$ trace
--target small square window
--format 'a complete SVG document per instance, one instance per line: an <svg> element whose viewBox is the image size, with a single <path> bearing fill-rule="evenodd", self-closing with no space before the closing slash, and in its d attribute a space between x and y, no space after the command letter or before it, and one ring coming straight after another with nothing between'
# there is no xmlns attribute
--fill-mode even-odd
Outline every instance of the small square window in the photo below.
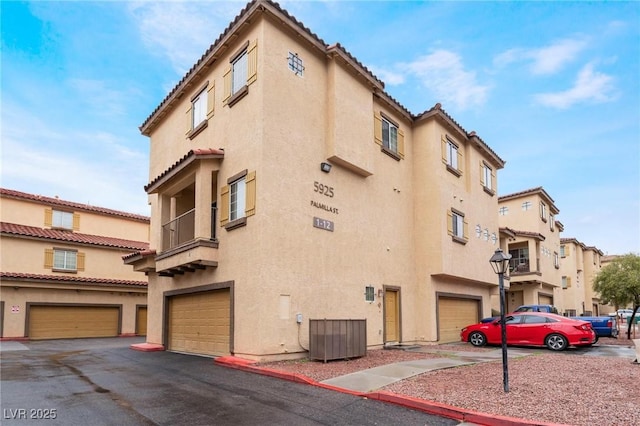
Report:
<svg viewBox="0 0 640 426"><path fill-rule="evenodd" d="M297 53L295 53L289 52L288 59L288 65L289 69L295 73L297 75L301 77L303 76L304 68L303 62L302 60Z"/></svg>
<svg viewBox="0 0 640 426"><path fill-rule="evenodd" d="M530 201L526 201L522 203L522 209L523 211L527 211L531 209L532 203Z"/></svg>
<svg viewBox="0 0 640 426"><path fill-rule="evenodd" d="M365 289L365 301L369 302L373 302L374 300L374 287L370 286L366 286Z"/></svg>
<svg viewBox="0 0 640 426"><path fill-rule="evenodd" d="M499 215L504 216L508 214L508 207L504 206L499 208Z"/></svg>
<svg viewBox="0 0 640 426"><path fill-rule="evenodd" d="M57 228L69 229L73 229L73 213L63 211L53 210L52 223L52 227Z"/></svg>

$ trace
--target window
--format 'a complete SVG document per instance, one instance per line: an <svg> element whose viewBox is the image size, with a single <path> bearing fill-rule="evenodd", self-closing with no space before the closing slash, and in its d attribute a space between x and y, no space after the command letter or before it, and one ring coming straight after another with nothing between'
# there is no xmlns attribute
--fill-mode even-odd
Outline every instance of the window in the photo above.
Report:
<svg viewBox="0 0 640 426"><path fill-rule="evenodd" d="M446 146L446 152L445 150L446 157L446 161L447 165L456 170L458 170L458 146L454 144L454 143L447 139Z"/></svg>
<svg viewBox="0 0 640 426"><path fill-rule="evenodd" d="M232 83L231 94L234 95L242 88L246 85L247 77L247 63L248 55L246 49L238 56L235 59L232 63Z"/></svg>
<svg viewBox="0 0 640 426"><path fill-rule="evenodd" d="M212 117L214 113L215 90L215 85L206 81L195 93L190 99L190 103L186 112L187 123L186 124L186 135L190 140L207 127L207 120Z"/></svg>
<svg viewBox="0 0 640 426"><path fill-rule="evenodd" d="M531 209L532 203L530 201L526 201L522 203L522 209L523 211L527 211Z"/></svg>
<svg viewBox="0 0 640 426"><path fill-rule="evenodd" d="M230 59L230 64L225 71L223 75L224 87L224 92L223 101L227 106L231 107L242 98L248 94L248 86L257 80L257 69L258 65L257 58L257 40L247 41Z"/></svg>
<svg viewBox="0 0 640 426"><path fill-rule="evenodd" d="M404 134L397 123L383 113L381 112L374 112L374 140L381 148L382 152L399 161L404 158Z"/></svg>
<svg viewBox="0 0 640 426"><path fill-rule="evenodd" d="M561 245L560 248L560 256L564 258L565 256L566 258L566 247L565 245Z"/></svg>
<svg viewBox="0 0 640 426"><path fill-rule="evenodd" d="M251 172L245 170L228 179L227 184L221 188L220 197L220 207L218 211L220 219L220 226L227 230L246 225L246 218L255 214L256 204L256 175L255 171Z"/></svg>
<svg viewBox="0 0 640 426"><path fill-rule="evenodd" d="M447 212L448 218L448 234L451 235L453 240L457 242L465 244L468 240L468 230L467 232L468 225L465 219L465 214L454 209L452 209Z"/></svg>
<svg viewBox="0 0 640 426"><path fill-rule="evenodd" d="M539 316L534 315L523 315L524 324L535 324L546 323L548 318Z"/></svg>
<svg viewBox="0 0 640 426"><path fill-rule="evenodd" d="M565 276L563 276L562 279L562 289L566 289L571 287L571 281L569 277Z"/></svg>
<svg viewBox="0 0 640 426"><path fill-rule="evenodd" d="M72 271L77 271L77 251L67 250L54 249L54 257L53 268L57 270Z"/></svg>
<svg viewBox="0 0 640 426"><path fill-rule="evenodd" d="M243 178L237 180L230 185L230 192L229 217L231 221L238 219L245 216L246 190L246 184L244 176Z"/></svg>
<svg viewBox="0 0 640 426"><path fill-rule="evenodd" d="M203 90L199 93L198 93L192 101L192 129L194 129L201 123L206 120L206 92L207 91Z"/></svg>
<svg viewBox="0 0 640 426"><path fill-rule="evenodd" d="M555 227L555 219L553 215L549 215L549 222L550 230L553 231L554 231Z"/></svg>
<svg viewBox="0 0 640 426"><path fill-rule="evenodd" d="M373 302L374 300L374 287L370 286L366 286L365 289L365 301L369 302Z"/></svg>
<svg viewBox="0 0 640 426"><path fill-rule="evenodd" d="M545 223L547 220L547 208L545 203L544 202L540 202L540 214L541 218Z"/></svg>
<svg viewBox="0 0 640 426"><path fill-rule="evenodd" d="M397 136L398 130L397 126L392 123L384 118L382 120L382 134L383 146L393 152L397 152Z"/></svg>
<svg viewBox="0 0 640 426"><path fill-rule="evenodd" d="M52 210L52 227L58 228L69 229L73 229L73 213L69 212L62 211L56 210Z"/></svg>
<svg viewBox="0 0 640 426"><path fill-rule="evenodd" d="M481 181L483 188L488 194L494 195L494 173L492 168L488 164L483 161L480 161L480 165Z"/></svg>
<svg viewBox="0 0 640 426"><path fill-rule="evenodd" d="M559 257L558 252L553 251L554 261L554 265L556 269L559 269L560 265L559 261Z"/></svg>
<svg viewBox="0 0 640 426"><path fill-rule="evenodd" d="M508 207L504 206L499 208L499 215L504 216L508 214Z"/></svg>
<svg viewBox="0 0 640 426"><path fill-rule="evenodd" d="M302 59L301 59L297 53L295 53L289 52L288 57L288 65L289 69L295 73L297 75L301 77L303 76L304 68Z"/></svg>

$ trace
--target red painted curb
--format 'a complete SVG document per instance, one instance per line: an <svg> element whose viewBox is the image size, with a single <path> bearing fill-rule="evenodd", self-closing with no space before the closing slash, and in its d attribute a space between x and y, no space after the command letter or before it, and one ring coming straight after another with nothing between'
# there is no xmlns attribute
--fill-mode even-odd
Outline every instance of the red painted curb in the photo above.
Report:
<svg viewBox="0 0 640 426"><path fill-rule="evenodd" d="M142 343L137 343L139 344L134 344L130 345L131 349L144 352L163 351L165 350L164 346L160 344Z"/></svg>
<svg viewBox="0 0 640 426"><path fill-rule="evenodd" d="M568 426L563 424L534 421L476 412L432 401L389 393L384 391L364 393L321 383L301 374L287 372L255 366L255 362L232 356L215 358L214 362L223 366L305 384L356 396L377 400L398 405L451 419L490 426Z"/></svg>

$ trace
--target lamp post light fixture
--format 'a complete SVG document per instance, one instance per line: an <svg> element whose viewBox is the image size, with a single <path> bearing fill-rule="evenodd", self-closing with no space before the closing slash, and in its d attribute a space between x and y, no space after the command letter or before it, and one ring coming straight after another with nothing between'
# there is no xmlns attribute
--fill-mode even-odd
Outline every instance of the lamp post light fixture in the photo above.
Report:
<svg viewBox="0 0 640 426"><path fill-rule="evenodd" d="M490 263L494 271L499 277L500 316L501 332L502 359L503 367L503 383L504 393L509 392L508 366L507 355L507 342L506 335L505 312L504 274L509 271L509 262L512 256L509 254L504 254L502 249L498 248L490 259Z"/></svg>

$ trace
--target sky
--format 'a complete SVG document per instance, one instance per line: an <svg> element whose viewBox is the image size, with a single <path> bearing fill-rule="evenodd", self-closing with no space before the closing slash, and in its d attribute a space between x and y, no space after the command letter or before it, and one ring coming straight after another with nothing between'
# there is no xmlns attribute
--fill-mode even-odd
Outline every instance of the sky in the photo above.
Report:
<svg viewBox="0 0 640 426"><path fill-rule="evenodd" d="M385 91L415 115L439 103L466 131L475 131L507 164L498 173L499 196L542 186L560 211L556 218L565 226L561 237L572 238L610 254L640 253L640 2L580 2L334 1L283 1L278 4L328 44L339 43L385 83ZM149 181L148 170L149 139L139 132L139 127L247 3L243 1L45 1L1 3L1 74L0 101L1 164L0 187L149 216L150 212L144 187Z"/></svg>

